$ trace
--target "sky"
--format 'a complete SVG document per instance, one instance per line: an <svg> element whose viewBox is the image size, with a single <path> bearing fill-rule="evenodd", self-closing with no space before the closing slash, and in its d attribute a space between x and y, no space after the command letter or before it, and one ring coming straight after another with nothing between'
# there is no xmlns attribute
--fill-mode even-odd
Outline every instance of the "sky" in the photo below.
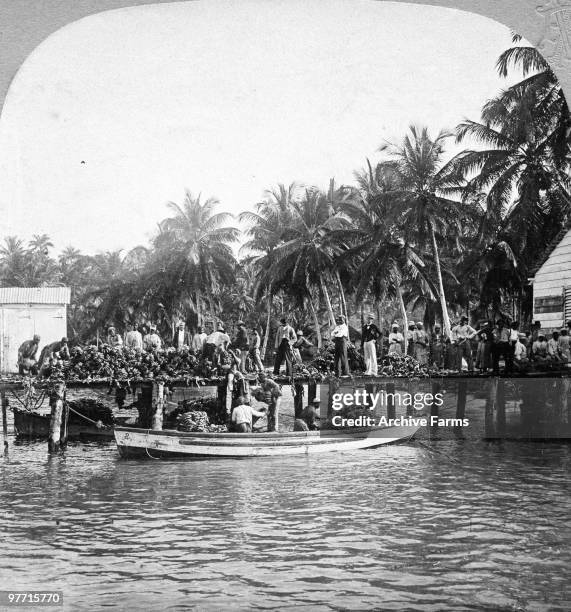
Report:
<svg viewBox="0 0 571 612"><path fill-rule="evenodd" d="M217 196L221 210L237 213L254 207L268 187L294 181L328 188L330 177L338 184L353 183L353 172L379 156L377 149L386 141L399 142L410 124L427 125L433 133L454 127L466 117L477 120L483 103L509 84L495 73L495 59L512 44L508 27L481 16L452 9L367 0L201 0L190 2L143 6L101 13L78 21L52 34L26 59L11 85L0 119L0 237L15 234L27 240L34 234L48 233L58 251L71 244L86 253L129 248L149 242L160 220L168 216L167 201L182 202L186 188L205 197Z"/></svg>

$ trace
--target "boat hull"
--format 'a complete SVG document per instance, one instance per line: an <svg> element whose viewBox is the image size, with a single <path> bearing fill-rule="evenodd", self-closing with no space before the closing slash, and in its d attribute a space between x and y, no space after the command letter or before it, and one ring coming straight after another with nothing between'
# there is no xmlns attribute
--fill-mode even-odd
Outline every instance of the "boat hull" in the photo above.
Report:
<svg viewBox="0 0 571 612"><path fill-rule="evenodd" d="M17 437L36 438L48 438L50 429L50 424L51 416L14 409L14 429ZM94 438L113 439L113 431L109 428L98 428L94 425L88 423L84 424L69 423L67 434L68 439L87 437ZM63 434L63 423L62 425L62 436Z"/></svg>
<svg viewBox="0 0 571 612"><path fill-rule="evenodd" d="M239 434L231 433L190 433L171 430L150 430L122 427L116 427L114 432L119 454L124 458L147 457L153 458L162 457L219 458L242 458L262 456L279 456L355 450L371 448L406 440L412 437L420 427L414 426L396 426L345 434L337 432L303 432Z"/></svg>

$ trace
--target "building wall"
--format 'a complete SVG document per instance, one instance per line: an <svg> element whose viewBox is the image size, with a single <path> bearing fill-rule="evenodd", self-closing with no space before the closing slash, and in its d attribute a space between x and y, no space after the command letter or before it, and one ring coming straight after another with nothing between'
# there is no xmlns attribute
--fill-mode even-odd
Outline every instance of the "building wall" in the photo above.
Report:
<svg viewBox="0 0 571 612"><path fill-rule="evenodd" d="M534 319L541 322L542 327L549 328L561 328L567 320L571 319L571 228L537 272L533 281ZM543 297L544 301L542 305L538 303ZM559 305L556 304L558 296L560 300Z"/></svg>
<svg viewBox="0 0 571 612"><path fill-rule="evenodd" d="M19 346L25 341L32 339L33 335L37 333L41 337L39 353L45 345L60 339L67 335L67 316L66 305L62 304L0 304L0 372L5 373L17 372L17 354Z"/></svg>

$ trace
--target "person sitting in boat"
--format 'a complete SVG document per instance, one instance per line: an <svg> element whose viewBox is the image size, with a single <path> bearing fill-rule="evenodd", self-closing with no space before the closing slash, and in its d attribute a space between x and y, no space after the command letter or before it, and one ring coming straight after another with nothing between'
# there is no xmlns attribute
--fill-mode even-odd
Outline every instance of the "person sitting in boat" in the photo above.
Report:
<svg viewBox="0 0 571 612"><path fill-rule="evenodd" d="M18 350L18 364L19 374L29 374L27 373L36 374L37 372L37 366L36 355L39 347L40 337L38 334L34 335L32 340L25 341L20 346Z"/></svg>
<svg viewBox="0 0 571 612"><path fill-rule="evenodd" d="M294 421L294 431L314 431L320 429L316 421L319 417L320 400L315 398L310 405L306 406L300 415L301 416Z"/></svg>
<svg viewBox="0 0 571 612"><path fill-rule="evenodd" d="M259 411L252 408L249 401L243 396L239 396L237 404L232 411L231 422L231 430L238 433L252 433L253 417L262 417L266 415L267 408Z"/></svg>

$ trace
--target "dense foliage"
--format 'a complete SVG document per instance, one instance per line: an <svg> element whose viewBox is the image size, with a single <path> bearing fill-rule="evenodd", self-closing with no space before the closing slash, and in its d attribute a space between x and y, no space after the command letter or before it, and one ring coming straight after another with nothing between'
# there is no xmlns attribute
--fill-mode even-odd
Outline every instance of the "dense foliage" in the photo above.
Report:
<svg viewBox="0 0 571 612"><path fill-rule="evenodd" d="M49 254L53 246L48 235L36 235L27 245L11 235L0 249L0 279L3 286L35 286L59 284L71 285L70 335L77 344L96 339L108 324L156 322L163 337L169 337L178 318L183 316L191 326L223 319L228 325L241 319L266 331L263 350L270 346L273 323L283 312L292 315L296 325L310 331L314 344L321 347L321 335L336 314L361 315L364 308L375 309L386 326L395 316L405 324L411 314L430 325L439 320L447 331L450 318L462 313L485 318L502 312L523 321L530 316L531 304L527 279L550 241L569 221L571 210L569 174L569 111L561 88L548 64L534 48L523 46L515 35L513 47L502 54L496 68L505 78L512 69L520 70L524 78L485 104L480 120L464 120L453 133L430 134L425 128L412 126L400 143L380 147L380 159L355 173L355 184L336 187L332 181L327 191L294 183L269 190L253 210L239 216L243 236L238 258L234 247L241 239L232 214L216 212L217 199L202 200L187 191L182 204L168 203L171 216L163 220L150 244L128 251L86 255L69 246L56 259ZM159 365L152 354L140 363L106 348L96 352L74 353L71 366L80 375L152 376L162 372L196 372L196 363L173 363L182 357L167 352ZM453 138L467 147L447 162L447 145ZM100 361L100 351L116 362L111 366Z"/></svg>

